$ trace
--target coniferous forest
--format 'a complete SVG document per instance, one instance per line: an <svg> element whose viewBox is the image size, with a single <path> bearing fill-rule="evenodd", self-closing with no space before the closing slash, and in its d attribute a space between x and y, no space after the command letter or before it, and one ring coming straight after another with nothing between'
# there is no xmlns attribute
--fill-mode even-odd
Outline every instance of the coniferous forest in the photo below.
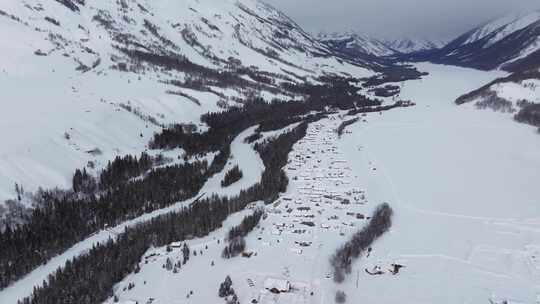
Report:
<svg viewBox="0 0 540 304"><path fill-rule="evenodd" d="M346 275L351 273L352 269L352 262L356 259L370 247L374 241L380 237L389 230L392 224L393 209L387 204L383 203L376 209L368 225L354 234L351 239L342 246L336 252L331 258L330 262L333 268L334 274L334 281L341 284L345 279Z"/></svg>
<svg viewBox="0 0 540 304"><path fill-rule="evenodd" d="M239 169L238 165L237 165L227 172L226 173L223 180L222 179L221 186L223 187L227 187L234 183L238 181L243 177L243 172Z"/></svg>

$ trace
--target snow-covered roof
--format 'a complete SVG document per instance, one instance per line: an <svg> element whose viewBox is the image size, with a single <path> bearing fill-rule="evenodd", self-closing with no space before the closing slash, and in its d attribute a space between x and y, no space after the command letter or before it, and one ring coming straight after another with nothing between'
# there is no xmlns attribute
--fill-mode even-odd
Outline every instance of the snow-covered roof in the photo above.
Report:
<svg viewBox="0 0 540 304"><path fill-rule="evenodd" d="M264 283L264 288L269 290L276 289L283 292L285 291L289 291L290 289L290 282L287 280L283 279L271 278L267 278Z"/></svg>

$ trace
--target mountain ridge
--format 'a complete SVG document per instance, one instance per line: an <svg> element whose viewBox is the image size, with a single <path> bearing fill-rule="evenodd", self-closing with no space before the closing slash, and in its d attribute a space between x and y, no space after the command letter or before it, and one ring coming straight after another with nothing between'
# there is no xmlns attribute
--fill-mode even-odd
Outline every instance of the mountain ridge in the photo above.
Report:
<svg viewBox="0 0 540 304"><path fill-rule="evenodd" d="M528 13L511 14L492 20L465 33L455 39L439 50L433 50L410 56L408 59L418 61L428 60L437 63L457 65L485 70L500 69L512 72L525 69L540 56L540 11L533 11Z"/></svg>
<svg viewBox="0 0 540 304"><path fill-rule="evenodd" d="M162 127L178 122L200 124L199 115L240 104L248 96L259 96L267 100L301 98L297 93L288 92L287 87L304 82L317 83L323 75L367 77L376 74L371 69L350 63L334 54L282 13L259 1L247 0L199 0L176 1L120 0L111 2L27 0L23 1L8 0L0 3L0 34L7 39L0 40L0 49L3 55L0 79L6 85L5 100L17 101L3 111L1 137L6 139L0 155L6 155L0 162L0 198L15 197L14 183L23 184L28 191L43 187L68 187L73 169L93 162L98 168L116 155L137 154L146 149L146 144L151 135ZM33 90L17 89L20 82L32 86ZM51 160L54 155L66 155L66 161ZM42 136L36 137L36 129L42 130ZM10 132L14 128L20 130L15 136Z"/></svg>

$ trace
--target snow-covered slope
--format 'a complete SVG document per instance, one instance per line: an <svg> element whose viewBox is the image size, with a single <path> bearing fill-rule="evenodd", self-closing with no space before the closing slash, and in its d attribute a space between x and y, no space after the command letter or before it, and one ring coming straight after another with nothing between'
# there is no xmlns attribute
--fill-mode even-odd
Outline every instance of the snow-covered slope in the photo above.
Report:
<svg viewBox="0 0 540 304"><path fill-rule="evenodd" d="M346 33L331 33L333 34L322 33L318 34L319 40L331 48L339 52L362 57L370 56L377 57L384 57L407 54L422 51L434 50L443 47L446 43L442 40L438 41L420 38L383 39L378 39L364 35L359 34L351 31Z"/></svg>
<svg viewBox="0 0 540 304"><path fill-rule="evenodd" d="M515 32L523 29L537 22L540 18L540 11L533 11L533 12L509 14L498 19L493 20L484 25L477 28L470 32L468 39L462 44L470 44L488 37L488 40L485 47L488 47L503 39L507 36Z"/></svg>
<svg viewBox="0 0 540 304"><path fill-rule="evenodd" d="M89 164L99 167L118 154L139 153L145 149L151 135L165 125L177 122L192 122L198 125L200 114L233 104L242 96L255 94L267 99L296 97L282 90L279 84L313 80L324 73L361 76L373 75L369 70L345 63L331 54L327 47L306 33L286 16L267 5L255 0L190 0L180 1L120 0L116 1L52 0L8 0L0 2L0 61L0 81L2 88L0 119L0 200L15 197L14 184L18 183L28 190L44 187L68 187L73 169Z"/></svg>
<svg viewBox="0 0 540 304"><path fill-rule="evenodd" d="M436 62L471 67L488 70L499 68L510 71L522 70L534 62L539 62L540 56L540 11L530 11L525 13L511 14L487 23L464 34L453 41L440 50L425 54L419 59L429 59Z"/></svg>
<svg viewBox="0 0 540 304"><path fill-rule="evenodd" d="M318 36L319 40L334 49L353 54L355 53L359 54L379 57L393 55L395 52L386 45L383 41L364 35L353 32L346 33L333 33L329 34L325 33L320 33Z"/></svg>
<svg viewBox="0 0 540 304"><path fill-rule="evenodd" d="M418 38L402 38L404 39L386 40L384 41L385 45L396 52L404 54L408 54L421 51L425 51L442 48L446 43L444 40L434 40Z"/></svg>
<svg viewBox="0 0 540 304"><path fill-rule="evenodd" d="M463 95L456 100L457 105L472 104L479 109L489 109L509 114L511 114L516 121L538 127L540 128L540 68L534 68L534 69L516 72L506 77L499 78L480 88Z"/></svg>

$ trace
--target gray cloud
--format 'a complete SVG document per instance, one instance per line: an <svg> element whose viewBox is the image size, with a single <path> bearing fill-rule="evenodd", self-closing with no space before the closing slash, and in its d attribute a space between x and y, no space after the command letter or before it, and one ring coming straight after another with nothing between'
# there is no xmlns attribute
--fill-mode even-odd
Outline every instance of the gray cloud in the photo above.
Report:
<svg viewBox="0 0 540 304"><path fill-rule="evenodd" d="M452 38L470 29L491 19L504 14L517 11L540 9L540 1L536 0L332 0L263 0L273 6L285 12L308 31L313 32L324 31L328 32L353 30L357 32L383 38L413 37L442 38Z"/></svg>

